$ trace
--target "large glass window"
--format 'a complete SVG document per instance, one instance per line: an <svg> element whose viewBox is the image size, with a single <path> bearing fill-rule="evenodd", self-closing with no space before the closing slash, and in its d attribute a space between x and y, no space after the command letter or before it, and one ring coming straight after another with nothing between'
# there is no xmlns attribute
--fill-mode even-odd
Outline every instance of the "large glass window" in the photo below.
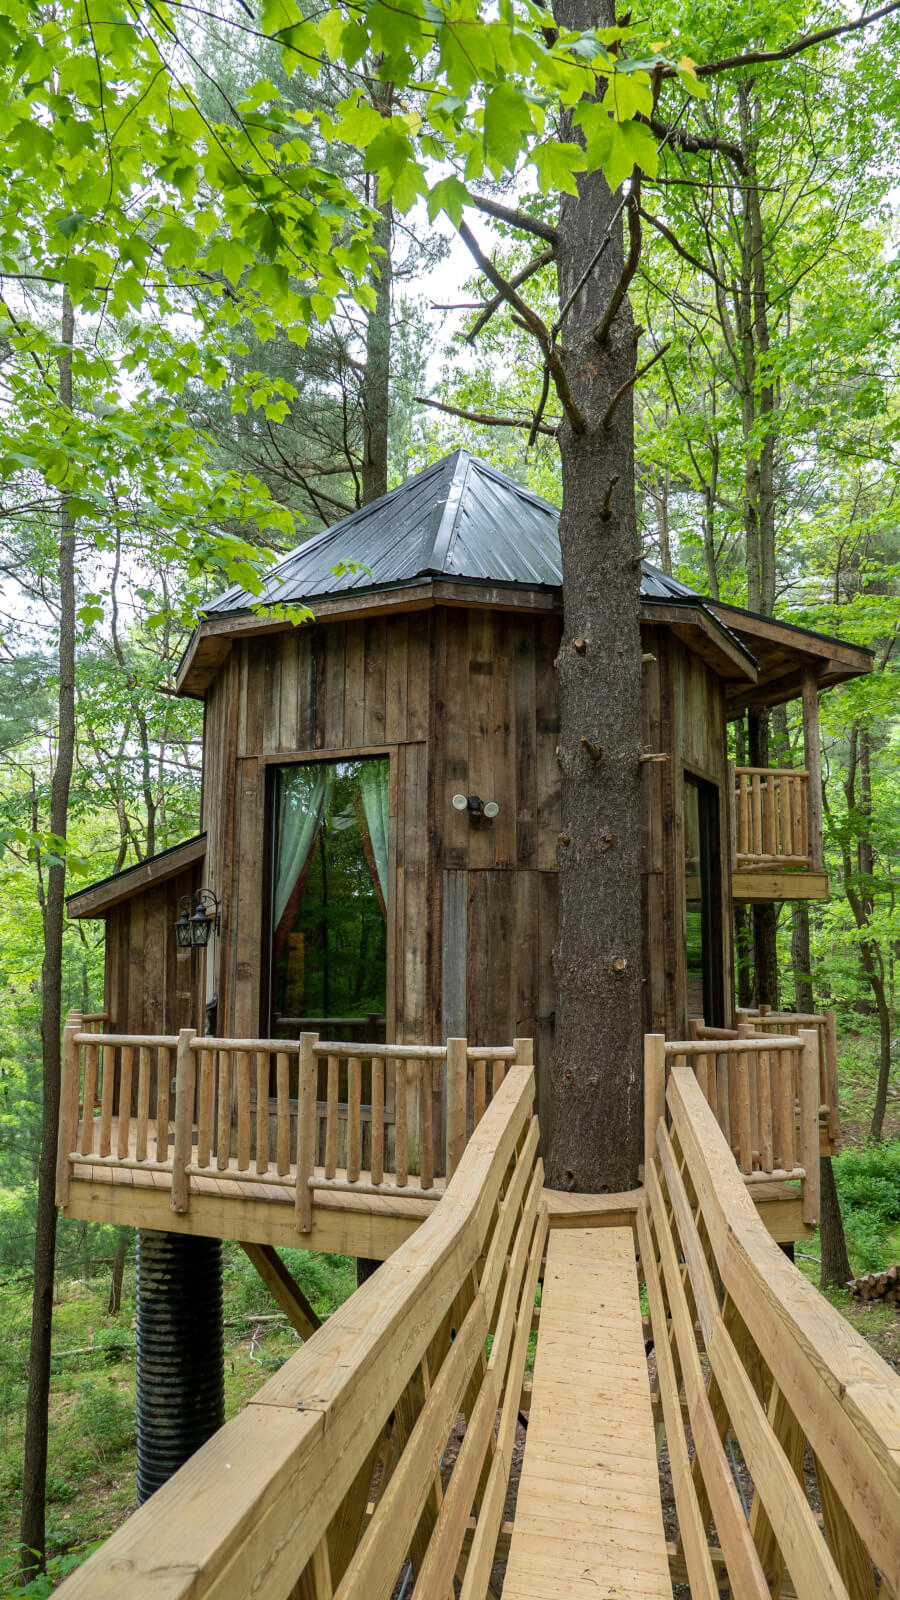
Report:
<svg viewBox="0 0 900 1600"><path fill-rule="evenodd" d="M294 1034L304 1026L342 1037L384 1038L387 951L389 763L386 757L342 761L320 761L276 767L270 795L270 1027L274 1036Z"/></svg>
<svg viewBox="0 0 900 1600"><path fill-rule="evenodd" d="M684 844L687 1002L688 1016L702 1016L708 1025L722 1026L724 1022L724 1001L720 856L719 835L719 791L713 785L685 773L684 786Z"/></svg>

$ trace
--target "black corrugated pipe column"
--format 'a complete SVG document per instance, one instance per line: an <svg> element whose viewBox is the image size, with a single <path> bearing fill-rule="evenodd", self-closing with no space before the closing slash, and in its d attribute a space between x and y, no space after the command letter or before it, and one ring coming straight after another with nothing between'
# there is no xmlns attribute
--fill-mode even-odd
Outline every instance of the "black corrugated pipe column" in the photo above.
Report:
<svg viewBox="0 0 900 1600"><path fill-rule="evenodd" d="M221 1249L219 1240L147 1230L137 1230L137 1338L138 1504L142 1504L224 1423L224 1384Z"/></svg>

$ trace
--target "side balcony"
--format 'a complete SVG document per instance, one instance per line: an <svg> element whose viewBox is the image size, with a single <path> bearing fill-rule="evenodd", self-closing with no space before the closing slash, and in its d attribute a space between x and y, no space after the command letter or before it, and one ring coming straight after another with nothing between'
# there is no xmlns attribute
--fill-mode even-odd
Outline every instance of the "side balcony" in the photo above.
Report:
<svg viewBox="0 0 900 1600"><path fill-rule="evenodd" d="M821 790L821 780L814 781L808 769L742 766L735 768L734 810L733 899L746 902L780 900L827 899L830 885L824 867Z"/></svg>

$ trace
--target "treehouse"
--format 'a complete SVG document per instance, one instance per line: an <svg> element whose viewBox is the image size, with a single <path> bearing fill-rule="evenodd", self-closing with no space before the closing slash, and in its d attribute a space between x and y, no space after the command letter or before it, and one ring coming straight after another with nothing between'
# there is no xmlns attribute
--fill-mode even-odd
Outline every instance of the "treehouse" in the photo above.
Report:
<svg viewBox="0 0 900 1600"><path fill-rule="evenodd" d="M534 1039L541 1125L551 1124L545 1064L553 1047L554 991L551 959L557 916L560 797L555 659L562 627L561 565L555 508L489 465L460 449L298 548L271 570L263 599L273 605L311 604L316 621L302 626L258 615L252 595L233 587L199 621L178 673L178 691L204 701L202 834L69 899L69 915L106 921L105 1015L121 1034L173 1035L185 1027L225 1037L295 1040L306 1029L334 1038L436 1045L457 1036L477 1045L520 1037ZM718 1027L734 1024L732 906L741 901L816 899L829 893L823 865L818 692L871 669L868 651L701 596L645 563L641 586L644 688L643 843L645 1030L683 1039L692 1016ZM804 763L796 769L737 767L728 762L728 721L793 698L803 698ZM187 930L200 888L207 943L198 949Z"/></svg>
<svg viewBox="0 0 900 1600"><path fill-rule="evenodd" d="M838 1134L834 1016L735 1013L731 915L736 902L825 896L823 863L817 704L819 690L870 669L865 650L708 600L648 565L641 576L645 1187L619 1195L543 1192L538 1140L550 1131L560 816L556 659L562 628L561 556L554 507L461 450L302 546L270 573L264 598L272 605L312 604L312 624L259 614L249 593L232 588L201 618L178 672L178 691L204 701L202 833L69 899L70 916L106 919L105 999L102 1014L69 1016L64 1039L56 1198L69 1215L138 1229L138 1485L146 1500L223 1421L220 1240L238 1240L311 1352L289 1410L321 1419L336 1394L314 1312L277 1252L284 1246L399 1262L361 1302L340 1383L371 1371L378 1407L364 1405L368 1443L334 1503L312 1498L320 1577L301 1576L306 1553L281 1568L277 1593L328 1595L352 1555L368 1504L385 1419L420 1385L409 1427L446 1352L447 1310L473 1307L431 1394L464 1357L464 1385L485 1330L496 1332L490 1363L516 1349L502 1461L520 1410L521 1370L549 1225L548 1270L568 1278L547 1323L567 1328L581 1278L596 1290L576 1326L605 1343L592 1311L610 1281L624 1314L611 1332L636 1383L645 1350L631 1247L671 1224L660 1186L675 1186L679 1230L695 1226L666 1134L666 1098L686 1151L719 1150L712 1178L700 1159L689 1180L702 1199L711 1181L728 1189L728 1216L783 1243L811 1234L819 1212L819 1154ZM728 756L728 720L800 695L806 748L802 769L732 768ZM254 1518L253 1514L196 1519L222 1546L196 1561L187 1530L168 1545L180 1573L245 1568L231 1542ZM260 1462L259 1515L274 1492L263 1463L275 1407L252 1406L246 1460ZM685 1235L665 1245L665 1294L678 1293L680 1251L706 1280L706 1264ZM652 1561L661 1594L686 1554L659 1543ZM517 1282L496 1299L525 1191L530 1224L509 1258ZM666 1350L665 1313L645 1260L654 1325ZM489 1428L499 1403L493 1376L476 1403ZM660 1370L667 1426L681 1420L678 1396ZM649 1394L639 1403L642 1449L653 1449ZM487 1261L478 1266L499 1192L505 1195ZM478 1572L496 1545L477 1525ZM371 1316L381 1341L376 1361L361 1330ZM415 1593L452 1593L453 1565L437 1585ZM214 1465L202 1506L221 1494ZM411 1313L430 1284L426 1321ZM358 1594L378 1592L356 1566ZM502 1510L503 1474L489 1493Z"/></svg>

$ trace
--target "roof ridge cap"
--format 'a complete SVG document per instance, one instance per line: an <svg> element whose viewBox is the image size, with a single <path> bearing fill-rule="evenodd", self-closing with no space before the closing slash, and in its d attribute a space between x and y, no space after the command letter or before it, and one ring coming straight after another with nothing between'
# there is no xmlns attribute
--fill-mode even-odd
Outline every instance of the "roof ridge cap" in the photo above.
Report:
<svg viewBox="0 0 900 1600"><path fill-rule="evenodd" d="M448 553L457 516L473 460L472 454L464 447L459 447L444 460L453 463L446 494L438 517L430 552L423 556L423 572L442 572Z"/></svg>

